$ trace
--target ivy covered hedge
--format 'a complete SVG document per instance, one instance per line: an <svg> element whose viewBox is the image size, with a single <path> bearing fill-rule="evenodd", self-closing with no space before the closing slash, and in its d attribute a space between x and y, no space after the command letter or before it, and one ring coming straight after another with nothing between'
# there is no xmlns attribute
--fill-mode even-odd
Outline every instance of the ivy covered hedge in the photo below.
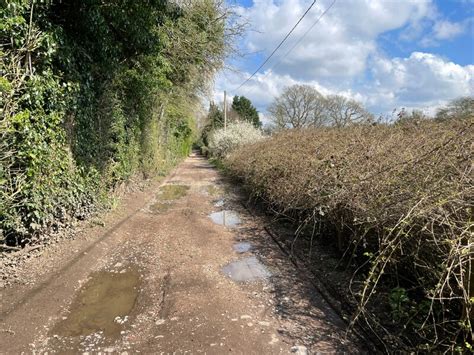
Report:
<svg viewBox="0 0 474 355"><path fill-rule="evenodd" d="M42 2L18 0L0 1L0 242L16 245L35 241L45 231L73 218L85 218L102 193L137 174L147 177L166 172L175 162L189 153L194 131L193 111L198 102L198 97L221 64L226 50L226 10L215 0L189 1L137 0L81 0Z"/></svg>

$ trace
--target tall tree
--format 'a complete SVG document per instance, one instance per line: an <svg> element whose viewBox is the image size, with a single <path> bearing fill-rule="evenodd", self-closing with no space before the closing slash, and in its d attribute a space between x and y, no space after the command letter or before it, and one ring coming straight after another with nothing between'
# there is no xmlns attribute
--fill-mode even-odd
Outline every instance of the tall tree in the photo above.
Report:
<svg viewBox="0 0 474 355"><path fill-rule="evenodd" d="M277 129L288 128L294 128L317 127L324 125L324 118L322 114L324 107L324 98L314 87L307 85L294 85L286 88L280 96L275 99L268 109L272 120Z"/></svg>
<svg viewBox="0 0 474 355"><path fill-rule="evenodd" d="M232 105L232 109L238 114L241 119L247 121L251 123L258 128L262 125L260 121L257 109L253 105L250 100L243 96L234 96Z"/></svg>
<svg viewBox="0 0 474 355"><path fill-rule="evenodd" d="M209 110L206 118L206 122L201 132L201 139L204 146L208 146L209 142L208 139L211 132L224 126L224 118L223 111L215 103L211 101L209 106Z"/></svg>
<svg viewBox="0 0 474 355"><path fill-rule="evenodd" d="M208 125L213 129L223 127L224 123L224 117L223 113L217 105L212 102L210 104L208 116L207 115L208 121Z"/></svg>
<svg viewBox="0 0 474 355"><path fill-rule="evenodd" d="M45 230L50 230L57 216L84 217L100 195L119 182L140 174L145 177L153 176L188 154L193 139L195 106L200 95L208 90L214 74L222 67L224 60L233 50L233 39L241 33L240 21L224 0L101 0L37 1L9 0L0 4L0 111L0 242L22 245L34 240Z"/></svg>
<svg viewBox="0 0 474 355"><path fill-rule="evenodd" d="M356 123L370 122L373 118L373 115L366 110L361 103L358 102L340 95L329 95L324 101L324 109L323 114L330 126L339 127L344 127Z"/></svg>
<svg viewBox="0 0 474 355"><path fill-rule="evenodd" d="M355 123L369 122L373 119L373 115L366 110L361 103L340 95L330 95L326 97L319 93L314 87L307 85L294 85L286 88L280 96L275 99L273 103L269 106L268 111L277 129L288 128L301 128L331 126L340 128Z"/></svg>

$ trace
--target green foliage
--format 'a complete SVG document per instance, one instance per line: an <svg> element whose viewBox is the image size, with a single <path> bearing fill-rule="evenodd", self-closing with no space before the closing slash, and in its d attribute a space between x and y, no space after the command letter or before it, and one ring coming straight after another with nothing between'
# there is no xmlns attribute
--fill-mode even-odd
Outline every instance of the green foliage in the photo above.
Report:
<svg viewBox="0 0 474 355"><path fill-rule="evenodd" d="M213 129L217 129L223 127L224 125L224 116L223 112L218 106L211 102L209 109L209 112L207 117L208 121L208 125Z"/></svg>
<svg viewBox="0 0 474 355"><path fill-rule="evenodd" d="M208 147L211 134L214 130L224 127L224 117L223 113L218 106L211 102L209 108L208 114L206 118L206 124L202 130L199 143L199 146L204 147ZM203 153L207 156L207 149L204 149Z"/></svg>
<svg viewBox="0 0 474 355"><path fill-rule="evenodd" d="M0 11L2 25L0 39L4 49L1 53L0 70L3 74L1 100L2 118L0 122L0 135L3 143L0 147L1 179L0 196L0 229L4 239L11 244L26 243L38 238L39 232L63 222L69 217L83 218L89 211L89 206L94 202L97 185L90 178L94 175L94 171L86 172L76 166L68 148L62 120L70 103L68 96L73 89L73 85L63 80L56 74L51 66L55 53L55 47L51 40L52 34L40 31L26 20L35 13L27 2L10 2L7 7L2 7ZM48 7L39 4L36 9L40 11Z"/></svg>
<svg viewBox="0 0 474 355"><path fill-rule="evenodd" d="M214 72L222 65L226 44L225 38L226 14L219 1L208 0L178 5L171 1L95 0L39 3L14 0L0 6L0 94L2 114L0 124L0 237L13 244L31 242L58 222L86 216L103 192L112 189L118 182L125 181L138 174L147 177L164 173L190 152L195 130L193 111L198 104L197 95L205 89Z"/></svg>
<svg viewBox="0 0 474 355"><path fill-rule="evenodd" d="M392 316L394 320L399 321L406 317L408 313L407 311L407 307L409 300L407 293L405 289L400 287L395 287L397 288L392 289L389 296L389 302L392 312Z"/></svg>
<svg viewBox="0 0 474 355"><path fill-rule="evenodd" d="M260 128L262 125L259 118L258 112L249 99L243 96L234 96L232 105L232 109L237 113L242 120L247 121L253 124L256 128Z"/></svg>

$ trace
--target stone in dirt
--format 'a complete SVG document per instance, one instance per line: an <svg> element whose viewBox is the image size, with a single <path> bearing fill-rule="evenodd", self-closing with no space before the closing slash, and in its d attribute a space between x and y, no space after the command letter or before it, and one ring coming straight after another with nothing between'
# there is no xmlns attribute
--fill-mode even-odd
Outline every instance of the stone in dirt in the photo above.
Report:
<svg viewBox="0 0 474 355"><path fill-rule="evenodd" d="M252 247L253 246L249 243L245 242L241 242L234 245L233 248L237 253L244 253L249 251Z"/></svg>

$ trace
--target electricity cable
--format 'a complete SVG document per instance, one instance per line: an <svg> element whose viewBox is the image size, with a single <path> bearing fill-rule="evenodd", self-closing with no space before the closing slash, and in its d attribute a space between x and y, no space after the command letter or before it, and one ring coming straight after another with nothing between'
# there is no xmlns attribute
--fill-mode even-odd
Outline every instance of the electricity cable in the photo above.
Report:
<svg viewBox="0 0 474 355"><path fill-rule="evenodd" d="M317 0L314 0L312 3L298 21L273 51L257 69L255 72L234 90L235 92L237 91L249 81L252 77L256 75L261 68L269 61L276 52L283 44L307 14L315 4Z"/></svg>
<svg viewBox="0 0 474 355"><path fill-rule="evenodd" d="M328 11L332 8L336 1L337 0L333 0L333 1L329 7L320 15L312 25L300 38L280 59L271 67L268 69L271 70L275 68L280 64L282 59L283 59L299 45L302 41L315 26Z"/></svg>
<svg viewBox="0 0 474 355"><path fill-rule="evenodd" d="M328 7L316 20L300 38L278 61L272 66L271 66L267 72L263 77L264 79L274 68L278 67L282 60L283 59L291 53L303 40L308 34L316 25L327 12L333 7L337 0L333 0L333 2Z"/></svg>

